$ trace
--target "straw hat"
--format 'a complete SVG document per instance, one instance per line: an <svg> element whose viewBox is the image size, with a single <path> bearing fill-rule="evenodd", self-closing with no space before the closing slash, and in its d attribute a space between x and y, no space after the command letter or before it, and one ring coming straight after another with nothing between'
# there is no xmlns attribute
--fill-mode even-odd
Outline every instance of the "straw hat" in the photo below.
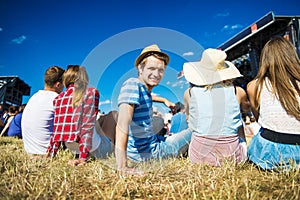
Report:
<svg viewBox="0 0 300 200"><path fill-rule="evenodd" d="M154 44L149 46L148 46L143 49L141 53L137 58L135 62L135 66L137 67L140 63L146 56L149 57L146 55L152 52L154 52L160 54L166 58L165 63L167 66L169 62L169 57L166 53L162 52L158 46L159 45Z"/></svg>
<svg viewBox="0 0 300 200"><path fill-rule="evenodd" d="M206 49L203 53L200 62L190 62L184 63L183 67L184 75L187 81L195 85L201 86L204 85L209 85L220 82L226 80L237 78L242 76L237 68L230 62L225 60L227 56L225 52L221 50L213 49Z"/></svg>

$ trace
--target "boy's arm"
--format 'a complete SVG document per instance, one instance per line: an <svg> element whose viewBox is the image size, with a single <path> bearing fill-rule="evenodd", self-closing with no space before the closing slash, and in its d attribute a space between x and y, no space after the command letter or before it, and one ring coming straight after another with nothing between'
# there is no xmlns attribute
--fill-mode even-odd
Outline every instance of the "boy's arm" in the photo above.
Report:
<svg viewBox="0 0 300 200"><path fill-rule="evenodd" d="M116 158L117 170L122 173L129 174L129 175L144 176L145 172L138 169L133 168L129 168L127 165L127 155L126 153L128 141L129 127L130 124L133 116L134 109L134 105L124 103L119 106L119 111L118 120L116 128L116 135L115 154Z"/></svg>
<svg viewBox="0 0 300 200"><path fill-rule="evenodd" d="M127 166L127 154L126 154L128 138L129 130L129 126L133 116L134 109L134 105L124 103L119 106L119 112L117 124L116 129L116 137L115 152L116 158L117 170L122 171L126 170Z"/></svg>
<svg viewBox="0 0 300 200"><path fill-rule="evenodd" d="M164 103L167 107L171 108L175 106L176 105L167 99L163 97L161 97L154 95L151 94L152 98L152 101L155 102Z"/></svg>

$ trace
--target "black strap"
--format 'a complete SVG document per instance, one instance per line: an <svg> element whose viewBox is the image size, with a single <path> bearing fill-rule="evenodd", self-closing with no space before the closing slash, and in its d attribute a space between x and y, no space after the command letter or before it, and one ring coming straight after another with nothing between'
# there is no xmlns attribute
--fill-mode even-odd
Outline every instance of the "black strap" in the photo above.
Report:
<svg viewBox="0 0 300 200"><path fill-rule="evenodd" d="M264 128L263 132L261 134L262 137L268 140L276 143L287 144L300 145L300 136L299 134L295 134L281 133L277 132L267 129Z"/></svg>
<svg viewBox="0 0 300 200"><path fill-rule="evenodd" d="M191 98L191 91L192 87L190 88L189 89L189 95Z"/></svg>

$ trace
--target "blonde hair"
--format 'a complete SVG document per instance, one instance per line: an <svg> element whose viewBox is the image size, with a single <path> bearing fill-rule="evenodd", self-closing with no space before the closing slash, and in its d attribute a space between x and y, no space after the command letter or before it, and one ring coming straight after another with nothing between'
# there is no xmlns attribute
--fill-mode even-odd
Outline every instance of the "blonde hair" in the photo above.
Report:
<svg viewBox="0 0 300 200"><path fill-rule="evenodd" d="M85 94L88 84L89 80L88 79L88 75L86 71L85 67L77 65L69 65L63 76L63 82L65 86L66 87L67 87L72 84L74 84L73 100L72 103L73 107L78 107L81 103Z"/></svg>
<svg viewBox="0 0 300 200"><path fill-rule="evenodd" d="M298 99L300 95L299 83L300 79L300 75L299 71L300 67L300 61L294 46L287 40L281 37L274 37L267 42L264 47L261 54L260 63L260 67L258 73L256 77L256 91L254 103L257 110L259 110L260 95L262 86L265 82L267 78L270 82L272 88L266 88L273 93L280 102L282 106L288 114L293 116L300 121L300 103Z"/></svg>
<svg viewBox="0 0 300 200"><path fill-rule="evenodd" d="M202 86L207 90L212 90L213 87L219 85L221 85L223 87L228 87L233 86L233 79L228 79L230 80L225 80L220 82L208 85Z"/></svg>

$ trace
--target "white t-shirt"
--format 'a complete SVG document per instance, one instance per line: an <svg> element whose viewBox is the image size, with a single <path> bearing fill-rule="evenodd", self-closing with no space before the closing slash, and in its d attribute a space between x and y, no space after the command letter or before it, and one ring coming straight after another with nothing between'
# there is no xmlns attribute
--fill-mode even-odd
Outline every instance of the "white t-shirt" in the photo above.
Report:
<svg viewBox="0 0 300 200"><path fill-rule="evenodd" d="M43 90L40 90L32 96L29 100L23 112L22 120L21 124L22 130L22 134L25 151L29 154L45 154L49 143L53 128L53 123L54 113L53 102L54 98L58 95L56 92Z"/></svg>

